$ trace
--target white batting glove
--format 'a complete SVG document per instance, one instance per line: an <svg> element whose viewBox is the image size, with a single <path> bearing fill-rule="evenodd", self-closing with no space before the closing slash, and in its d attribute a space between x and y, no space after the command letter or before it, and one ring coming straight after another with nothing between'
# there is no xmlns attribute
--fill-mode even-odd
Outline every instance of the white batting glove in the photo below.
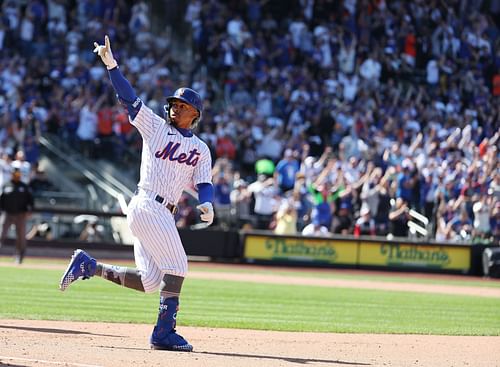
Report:
<svg viewBox="0 0 500 367"><path fill-rule="evenodd" d="M117 63L113 56L110 45L110 43L108 35L106 35L105 38L105 45L100 45L96 42L94 42L95 49L92 51L95 53L99 56L101 57L101 59L106 66L108 70L110 70L116 67Z"/></svg>
<svg viewBox="0 0 500 367"><path fill-rule="evenodd" d="M211 225L213 223L214 217L214 212L212 204L210 202L206 202L197 206L196 208L200 210L202 213L200 216L201 220L207 224L207 226Z"/></svg>

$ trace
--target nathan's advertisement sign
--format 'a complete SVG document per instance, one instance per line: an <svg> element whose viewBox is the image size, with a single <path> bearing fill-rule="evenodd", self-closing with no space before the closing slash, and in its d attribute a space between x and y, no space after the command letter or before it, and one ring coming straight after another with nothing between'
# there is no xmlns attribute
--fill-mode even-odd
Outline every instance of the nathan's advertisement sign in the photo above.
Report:
<svg viewBox="0 0 500 367"><path fill-rule="evenodd" d="M303 238L260 236L246 235L244 246L244 257L248 259L261 260L302 261L318 262L336 264L356 264L357 256L357 243L353 241L338 241L321 238Z"/></svg>
<svg viewBox="0 0 500 367"><path fill-rule="evenodd" d="M461 270L465 271L469 270L470 264L470 250L468 247L407 244L391 243L361 242L359 264L362 265L380 265L384 266L415 267L423 267L439 269Z"/></svg>

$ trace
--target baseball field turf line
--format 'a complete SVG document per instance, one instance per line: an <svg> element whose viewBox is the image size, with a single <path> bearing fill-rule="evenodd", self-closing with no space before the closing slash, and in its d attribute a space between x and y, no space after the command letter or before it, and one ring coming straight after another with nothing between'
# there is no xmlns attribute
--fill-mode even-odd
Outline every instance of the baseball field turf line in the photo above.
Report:
<svg viewBox="0 0 500 367"><path fill-rule="evenodd" d="M192 279L188 278L185 282L178 321L180 325L297 331L368 333L386 333L464 335L500 335L500 299L479 297L340 288L324 288L312 286L279 285ZM65 292L58 291L58 283L62 272L54 270L35 270L16 267L0 267L0 318L68 320L109 322L155 323L154 311L158 306L158 297L154 294L143 294L119 287L101 279L94 279L77 282Z"/></svg>

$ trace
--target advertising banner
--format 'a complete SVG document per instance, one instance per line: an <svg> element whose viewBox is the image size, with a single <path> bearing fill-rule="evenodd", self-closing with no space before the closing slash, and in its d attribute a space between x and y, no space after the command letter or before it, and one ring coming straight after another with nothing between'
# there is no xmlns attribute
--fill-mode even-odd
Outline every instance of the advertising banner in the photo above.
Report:
<svg viewBox="0 0 500 367"><path fill-rule="evenodd" d="M248 235L245 237L244 250L244 257L248 259L259 260L299 261L316 262L335 264L346 264L355 265L357 261L357 242L351 241L334 240L325 238L304 238L273 236L262 236Z"/></svg>
<svg viewBox="0 0 500 367"><path fill-rule="evenodd" d="M400 267L419 267L439 269L457 270L468 271L470 267L470 248L466 246L449 246L429 245L411 244L389 243L366 242L360 241L359 265L395 266Z"/></svg>

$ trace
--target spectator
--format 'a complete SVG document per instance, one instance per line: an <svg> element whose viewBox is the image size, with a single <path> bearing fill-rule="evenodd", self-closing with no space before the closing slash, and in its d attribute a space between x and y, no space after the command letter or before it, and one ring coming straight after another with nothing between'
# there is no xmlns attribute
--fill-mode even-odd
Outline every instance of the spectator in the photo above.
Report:
<svg viewBox="0 0 500 367"><path fill-rule="evenodd" d="M491 231L491 218L493 209L491 206L493 201L491 196L482 195L479 201L475 202L473 206L474 222L473 220L474 234L476 237L485 238L490 235Z"/></svg>
<svg viewBox="0 0 500 367"><path fill-rule="evenodd" d="M227 172L222 171L217 174L214 180L214 208L217 213L218 223L228 227L231 221L231 199L230 201L231 186L227 178L226 179Z"/></svg>
<svg viewBox="0 0 500 367"><path fill-rule="evenodd" d="M294 158L293 153L291 149L286 149L284 155L284 159L280 160L276 166L274 174L281 192L284 193L294 188L296 175L299 171L300 166L298 161Z"/></svg>
<svg viewBox="0 0 500 367"><path fill-rule="evenodd" d="M48 222L44 221L40 222L42 223L34 224L30 231L26 234L26 240L41 239L51 241L53 240L53 236L52 229Z"/></svg>
<svg viewBox="0 0 500 367"><path fill-rule="evenodd" d="M348 41L345 42L344 33L342 29L339 35L339 39L341 47L338 54L338 58L339 68L342 73L348 75L353 73L355 69L356 54L356 50L357 42L355 37L351 37Z"/></svg>
<svg viewBox="0 0 500 367"><path fill-rule="evenodd" d="M496 74L493 76L492 83L492 95L495 97L500 97L500 67L498 67L497 70Z"/></svg>
<svg viewBox="0 0 500 367"><path fill-rule="evenodd" d="M479 183L474 178L472 174L468 174L468 175L465 179L465 183L463 184L460 192L460 196L463 203L468 214L468 216L472 216L473 210L473 202L477 202L480 192L481 188Z"/></svg>
<svg viewBox="0 0 500 367"><path fill-rule="evenodd" d="M327 237L330 236L330 232L329 232L327 227L322 225L321 224L318 219L314 219L311 223L304 227L302 231L302 235L307 236L323 237Z"/></svg>
<svg viewBox="0 0 500 367"><path fill-rule="evenodd" d="M13 167L12 166L12 161L10 155L4 152L1 156L0 159L0 187L3 187L5 183L9 182L11 179Z"/></svg>
<svg viewBox="0 0 500 367"><path fill-rule="evenodd" d="M434 217L435 206L437 201L437 191L438 187L436 179L432 173L426 171L423 175L422 182L420 186L420 196L421 206L423 209L423 213L425 217L431 221L433 221Z"/></svg>
<svg viewBox="0 0 500 367"><path fill-rule="evenodd" d="M500 202L498 201L497 201L492 213L492 215L490 219L490 225L492 233L492 241L497 243L500 239Z"/></svg>
<svg viewBox="0 0 500 367"><path fill-rule="evenodd" d="M34 36L35 27L34 22L33 15L29 11L29 9L26 9L25 15L21 22L20 31L20 36L22 53L25 57L30 55L31 51L31 46Z"/></svg>
<svg viewBox="0 0 500 367"><path fill-rule="evenodd" d="M104 94L97 102L89 98L84 99L81 110L80 110L78 127L76 134L79 139L79 141L83 155L89 158L93 157L93 146L98 134L98 116L97 111L99 110L100 106L106 97Z"/></svg>
<svg viewBox="0 0 500 367"><path fill-rule="evenodd" d="M402 172L398 175L397 188L396 196L402 199L407 203L414 203L413 196L413 190L415 183L411 170L411 164L408 160L404 160L402 164Z"/></svg>
<svg viewBox="0 0 500 367"><path fill-rule="evenodd" d="M451 230L451 238L454 240L458 240L462 241L471 239L472 234L473 224L469 217L465 208L464 208L449 221L448 226Z"/></svg>
<svg viewBox="0 0 500 367"><path fill-rule="evenodd" d="M379 235L384 235L388 234L389 230L389 214L391 210L391 203L390 180L389 181L390 174L389 169L381 180L379 185L377 186L378 196L379 199L375 217L376 229L376 233Z"/></svg>
<svg viewBox="0 0 500 367"><path fill-rule="evenodd" d="M24 258L26 249L26 221L32 210L34 205L34 199L30 189L26 183L22 182L21 177L21 171L15 168L12 172L11 182L5 184L2 188L2 192L0 196L0 210L5 212L2 225L1 244L4 244L11 226L14 225L16 233L16 255L15 260L17 264L21 264Z"/></svg>
<svg viewBox="0 0 500 367"><path fill-rule="evenodd" d="M89 220L90 221L86 221L84 227L80 233L79 238L77 238L81 241L84 241L93 243L98 242L103 240L101 233L103 229L102 225L98 225L97 221Z"/></svg>
<svg viewBox="0 0 500 367"><path fill-rule="evenodd" d="M113 156L114 152L113 149L114 149L113 145L115 144L113 125L114 124L113 117L114 112L113 110L113 106L108 100L107 102L108 97L106 96L103 100L98 109L97 114L97 137L99 141L99 148L98 157L106 157ZM99 68L102 70L102 67Z"/></svg>
<svg viewBox="0 0 500 367"><path fill-rule="evenodd" d="M234 182L234 188L231 192L230 196L231 206L231 216L236 219L237 228L241 228L244 223L252 222L251 211L252 197L252 193L248 189L248 185L246 181L242 179L240 179Z"/></svg>
<svg viewBox="0 0 500 367"><path fill-rule="evenodd" d="M265 135L260 141L257 146L256 152L258 156L262 157L266 157L270 159L272 163L266 171L262 171L266 174L273 174L274 170L274 163L280 158L283 149L284 141L283 142L284 136L281 135L281 129L278 127L274 128L266 127L264 131ZM272 172L270 167L272 166Z"/></svg>
<svg viewBox="0 0 500 367"><path fill-rule="evenodd" d="M373 53L366 58L360 66L360 74L364 80L364 84L367 88L372 89L378 87L379 81L381 74L381 64L377 60L377 59Z"/></svg>
<svg viewBox="0 0 500 367"><path fill-rule="evenodd" d="M310 192L313 196L313 200L314 204L312 211L311 218L319 223L328 229L331 225L332 219L332 207L334 200L334 194L331 193L330 185L326 183L324 184L320 184L316 189L313 187L310 188Z"/></svg>
<svg viewBox="0 0 500 367"><path fill-rule="evenodd" d="M216 154L217 158L226 158L232 160L234 160L236 156L236 148L233 141L224 129L220 129L219 132L216 144Z"/></svg>
<svg viewBox="0 0 500 367"><path fill-rule="evenodd" d="M142 29L146 28L146 29L150 28L150 20L148 15L149 11L148 6L144 1L140 1L139 3L135 4L132 8L132 14L128 25L131 33L135 34Z"/></svg>
<svg viewBox="0 0 500 367"><path fill-rule="evenodd" d="M407 204L402 197L398 197L396 200L394 205L389 214L390 230L390 234L395 237L408 237L408 231L409 209Z"/></svg>
<svg viewBox="0 0 500 367"><path fill-rule="evenodd" d="M25 159L25 155L24 151L20 150L16 153L15 158L16 159L11 162L12 170L19 170L19 171L21 175L21 180L24 184L29 185L31 178L32 171L31 170L31 164Z"/></svg>
<svg viewBox="0 0 500 367"><path fill-rule="evenodd" d="M38 163L38 162L40 158L40 149L39 144L38 137L32 136L33 135L28 135L25 139L23 145L23 150L25 153L25 158L28 163L32 166Z"/></svg>
<svg viewBox="0 0 500 367"><path fill-rule="evenodd" d="M262 174L258 176L257 180L248 186L248 191L253 194L255 202L253 211L257 217L257 228L262 229L268 229L272 219L273 215L276 211L278 190L274 185L274 178L268 178Z"/></svg>
<svg viewBox="0 0 500 367"><path fill-rule="evenodd" d="M367 175L369 175L366 180L362 186L360 197L362 201L361 209L367 208L374 217L376 217L379 204L379 191L378 186L380 182L382 175L382 171L379 167L374 169L372 164L372 168L367 168Z"/></svg>
<svg viewBox="0 0 500 367"><path fill-rule="evenodd" d="M297 211L294 206L285 199L285 201L277 212L276 215L276 225L274 231L275 234L286 235L295 235L297 231Z"/></svg>
<svg viewBox="0 0 500 367"><path fill-rule="evenodd" d="M354 231L354 236L365 235L370 235L372 236L376 234L376 229L375 222L368 207L363 207L360 212L360 216L357 220L355 224Z"/></svg>
<svg viewBox="0 0 500 367"><path fill-rule="evenodd" d="M29 185L33 192L35 196L42 191L49 191L55 189L49 178L43 166L41 166L38 162L33 166L32 173L32 178Z"/></svg>
<svg viewBox="0 0 500 367"><path fill-rule="evenodd" d="M337 214L334 218L333 223L333 233L338 234L346 235L352 233L352 220L350 212L350 208L348 204L344 202L345 203L341 203L340 207Z"/></svg>

